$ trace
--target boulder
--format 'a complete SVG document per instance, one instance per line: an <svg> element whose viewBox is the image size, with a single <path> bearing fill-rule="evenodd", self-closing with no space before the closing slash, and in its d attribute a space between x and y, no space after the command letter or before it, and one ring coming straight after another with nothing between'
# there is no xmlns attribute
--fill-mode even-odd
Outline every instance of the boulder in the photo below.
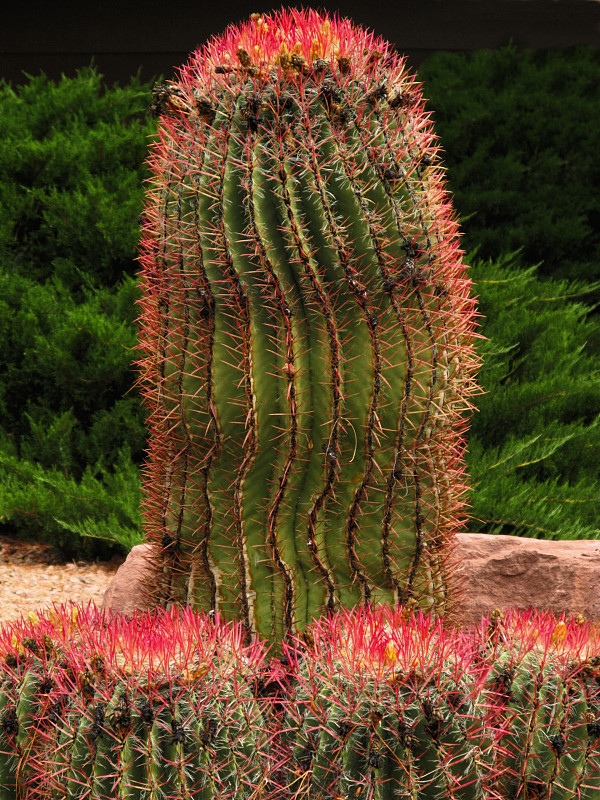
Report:
<svg viewBox="0 0 600 800"><path fill-rule="evenodd" d="M148 561L151 551L151 544L141 544L133 547L109 583L104 595L102 607L111 611L118 612L131 616L138 610L142 611L148 608L142 589L144 576L148 574L150 568Z"/></svg>
<svg viewBox="0 0 600 800"><path fill-rule="evenodd" d="M537 608L560 613L581 614L588 619L600 622L600 540L548 541L512 536L464 533L457 536L457 544L454 553L462 590L456 616L462 624L470 624L494 610ZM142 544L133 548L111 581L104 596L103 607L130 615L147 607L141 590L143 577L147 573L150 545Z"/></svg>
<svg viewBox="0 0 600 800"><path fill-rule="evenodd" d="M549 610L555 613L581 614L587 619L600 621L600 540L551 541L504 535L475 534L459 534L455 555L458 573L461 577L462 589L457 618L465 624L474 622L495 609L503 611L509 608Z"/></svg>

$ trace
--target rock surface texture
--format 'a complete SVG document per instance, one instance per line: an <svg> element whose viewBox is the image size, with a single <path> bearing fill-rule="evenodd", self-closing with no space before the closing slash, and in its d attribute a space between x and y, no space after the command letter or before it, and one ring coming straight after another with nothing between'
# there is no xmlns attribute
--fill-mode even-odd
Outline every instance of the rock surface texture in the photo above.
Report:
<svg viewBox="0 0 600 800"><path fill-rule="evenodd" d="M556 613L581 614L587 619L600 621L600 540L550 541L511 536L480 534L459 534L455 555L464 579L464 588L459 610L460 620L470 624L495 609L502 611L510 608L525 609L531 607Z"/></svg>
<svg viewBox="0 0 600 800"><path fill-rule="evenodd" d="M474 623L482 616L494 610L537 608L549 610L557 613L581 614L588 619L600 622L600 541L547 541L511 536L480 534L459 534L454 555L463 578L463 591L457 614L461 623ZM103 608L131 615L138 609L146 608L142 591L142 581L148 569L147 559L150 545L142 544L134 547L111 581L104 596Z"/></svg>
<svg viewBox="0 0 600 800"><path fill-rule="evenodd" d="M119 568L116 574L110 582L103 597L102 608L132 616L138 610L146 610L148 605L144 598L143 587L144 576L150 574L150 567L148 560L152 545L146 544L140 544L132 548L125 561Z"/></svg>

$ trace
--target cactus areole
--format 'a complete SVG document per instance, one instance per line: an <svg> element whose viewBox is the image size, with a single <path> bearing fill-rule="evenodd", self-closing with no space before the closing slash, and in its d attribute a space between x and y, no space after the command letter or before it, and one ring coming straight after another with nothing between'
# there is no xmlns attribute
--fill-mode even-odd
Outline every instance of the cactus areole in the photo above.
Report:
<svg viewBox="0 0 600 800"><path fill-rule="evenodd" d="M149 160L151 172L141 243L141 371L149 414L150 448L144 479L144 511L147 539L155 544L153 598L164 604L186 604L243 620L248 630L274 642L303 630L311 619L338 606L412 602L444 612L451 597L447 549L465 517L464 434L475 384L475 306L436 142L420 90L391 46L350 22L311 10L289 10L252 18L196 51L173 83L155 87L153 110L161 118Z"/></svg>

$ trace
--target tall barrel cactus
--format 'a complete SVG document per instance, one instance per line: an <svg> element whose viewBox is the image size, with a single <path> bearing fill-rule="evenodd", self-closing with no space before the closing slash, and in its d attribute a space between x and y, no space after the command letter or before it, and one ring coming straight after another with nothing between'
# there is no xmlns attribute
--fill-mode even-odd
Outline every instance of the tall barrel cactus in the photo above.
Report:
<svg viewBox="0 0 600 800"><path fill-rule="evenodd" d="M465 518L464 433L475 383L475 306L432 128L418 86L390 45L348 22L312 11L291 11L253 17L196 51L175 82L155 88L153 109L161 118L149 161L151 172L142 237L141 370L149 412L150 452L144 480L146 538L155 544L152 590L158 602L186 604L243 620L248 630L275 641L302 630L314 616L338 606L414 601L443 613L449 602L448 546Z"/></svg>

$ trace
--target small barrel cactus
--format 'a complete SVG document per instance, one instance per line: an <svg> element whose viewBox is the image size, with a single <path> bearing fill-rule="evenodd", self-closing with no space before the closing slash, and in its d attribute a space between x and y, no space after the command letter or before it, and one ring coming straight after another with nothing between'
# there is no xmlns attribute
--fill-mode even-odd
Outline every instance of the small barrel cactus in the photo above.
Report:
<svg viewBox="0 0 600 800"><path fill-rule="evenodd" d="M487 722L500 732L497 740L499 773L496 788L500 797L531 798L546 797L555 800L597 800L600 796L600 685L599 681L600 649L597 630L582 620L557 620L551 613L510 612L503 618L497 613L489 620L485 632L485 658L489 669L485 682L495 699Z"/></svg>
<svg viewBox="0 0 600 800"><path fill-rule="evenodd" d="M452 587L447 550L465 517L464 436L469 399L476 390L475 305L435 139L418 85L388 44L349 22L314 11L288 11L253 17L197 51L174 82L155 88L153 109L161 118L149 161L151 172L141 247L141 372L149 414L150 450L144 480L145 537L154 544L155 573L149 587L155 602L186 604L242 620L248 631L275 642L303 630L312 619L339 606L415 602L441 613L447 609Z"/></svg>
<svg viewBox="0 0 600 800"><path fill-rule="evenodd" d="M496 797L492 790L497 778L497 753L493 727L488 724L487 711L492 695L485 686L485 670L481 669L472 640L420 613L413 615L384 609L343 611L327 620L320 620L310 628L310 644L297 666L296 681L280 740L285 771L280 778L283 798L321 797L352 798L370 797L378 800L456 798L475 800ZM294 663L294 651L287 657Z"/></svg>
<svg viewBox="0 0 600 800"><path fill-rule="evenodd" d="M269 767L268 731L252 688L265 660L261 645L245 646L241 624L226 624L186 610L157 611L129 619L108 616L91 607L62 606L26 622L5 626L0 635L0 798L13 800L23 797L40 800L75 800L79 798L145 800L190 798L243 800L266 793Z"/></svg>

